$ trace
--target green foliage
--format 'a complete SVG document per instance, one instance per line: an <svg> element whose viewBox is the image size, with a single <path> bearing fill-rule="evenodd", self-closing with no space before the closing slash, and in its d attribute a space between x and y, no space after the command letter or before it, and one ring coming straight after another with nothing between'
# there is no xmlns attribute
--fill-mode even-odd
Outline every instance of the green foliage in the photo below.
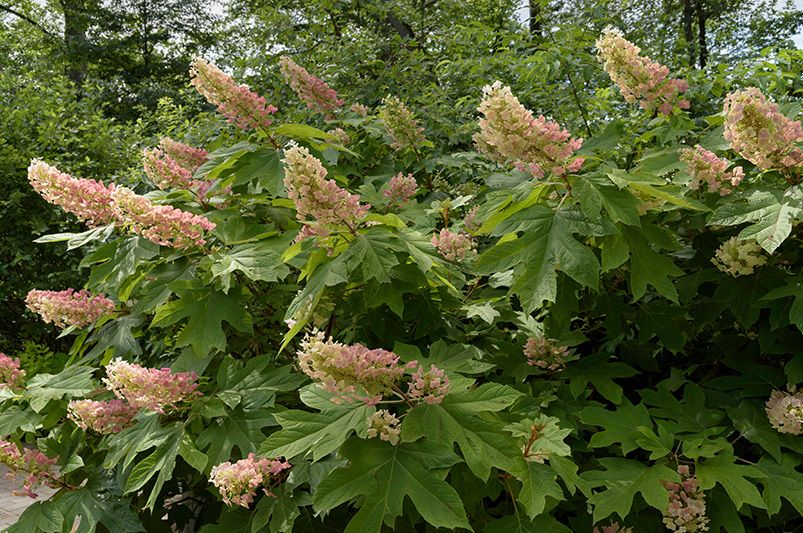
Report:
<svg viewBox="0 0 803 533"><path fill-rule="evenodd" d="M11 144L15 189L31 214L14 222L13 241L36 237L47 255L36 278L16 278L5 298L19 311L30 284L72 282L111 297L117 309L86 328L64 331L74 339L58 356L34 343L20 344L27 328L4 341L24 357L25 387L0 391L0 438L31 444L58 458L59 490L50 500L32 505L11 531L64 531L80 516L79 531L160 531L170 526L214 531L401 531L446 529L482 531L586 531L613 520L639 531L658 531L670 498L665 484L681 480L677 467L688 467L703 492L712 530L749 531L799 527L803 501L802 444L771 426L764 407L772 391L803 382L803 358L798 354L803 328L803 293L800 287L799 176L759 170L730 150L722 135L721 98L737 86L755 82L780 101L795 94L802 64L799 50L690 75L692 110L651 117L622 103L588 50L594 33L576 23L551 33L527 34L511 22L512 3L475 2L487 20L478 22L458 5L436 5L428 23L395 25L419 13L403 3L293 8L310 15L299 29L295 10L283 5L267 14L254 2L254 14L277 23L268 30L276 40L292 27L299 50L326 24L340 28L342 61L325 61L333 50L309 52L310 63L323 62L349 99L372 107L366 118L346 109L324 119L294 104L284 86L271 94L284 108L272 126L249 134L221 128L215 120L187 126L169 103L153 123L208 139L209 158L194 175L214 182L211 201L182 191L149 191L151 201L203 215L217 225L201 247L170 249L112 227L85 232L48 212L19 179L32 150L46 156L75 140L46 134L61 118L20 113L6 120L32 141L24 153ZM524 103L549 113L573 132L589 134L578 173L535 180L522 172L493 164L470 150L480 86L496 77L517 80ZM417 401L397 383L378 403L338 397L334 383L311 382L298 362L304 336L317 330L345 344L392 350L406 365L401 382L413 380L414 367L443 369L450 387L443 398ZM112 398L103 383L104 367L117 357L149 367L197 373L199 394L162 414L142 409L124 430L106 435L81 429L67 416L69 400ZM308 148L326 166L328 178L372 205L362 223L306 238L284 183L284 151L291 140ZM97 151L97 164L75 154L55 159L71 172L135 185L136 177L122 179L137 141L95 112L88 98L71 104L87 115L73 133ZM291 465L245 509L226 506L210 480L214 467L251 456L285 458ZM730 196L693 190L677 149L699 142L744 167L747 178ZM408 98L429 140L410 150L393 151L374 105L389 91ZM752 273L734 279L711 263L717 248L732 236L759 241L769 260ZM446 261L430 239L443 228L463 233L478 249L461 261ZM542 335L566 357L554 366L529 365L524 343ZM399 207L383 194L392 175L411 173L419 186L414 198ZM378 438L372 425L385 409L399 418L398 442ZM47 278L66 242L72 278ZM432 70L420 82L405 69L420 59ZM381 22L396 27L397 36L378 36L368 28ZM352 139L345 148L327 132L342 127ZM800 106L783 107L790 118L799 119ZM430 28L451 22L463 33ZM358 66L348 61L371 48ZM262 61L243 60L258 73ZM556 21L572 10L555 10ZM273 72L260 83L273 86Z"/></svg>

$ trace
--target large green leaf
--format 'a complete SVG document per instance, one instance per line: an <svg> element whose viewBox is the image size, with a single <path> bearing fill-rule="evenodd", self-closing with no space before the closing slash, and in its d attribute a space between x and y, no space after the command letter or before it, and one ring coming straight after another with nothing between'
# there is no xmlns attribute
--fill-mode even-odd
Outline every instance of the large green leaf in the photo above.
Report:
<svg viewBox="0 0 803 533"><path fill-rule="evenodd" d="M99 493L85 487L77 490L62 492L52 499L63 518L64 524L73 525L78 520L78 529L71 529L71 532L80 533L94 533L98 524L102 524L108 531L124 533L146 531L137 516L126 501L115 498L105 493Z"/></svg>
<svg viewBox="0 0 803 533"><path fill-rule="evenodd" d="M196 440L196 445L203 449L209 458L209 465L214 465L229 459L234 448L238 448L243 456L256 451L258 444L264 440L265 436L263 429L277 425L274 416L266 409L244 410L239 407L228 415L214 419L201 433Z"/></svg>
<svg viewBox="0 0 803 533"><path fill-rule="evenodd" d="M263 281L274 282L284 279L290 272L289 268L283 263L281 256L287 244L280 240L264 240L256 242L243 244L235 246L228 252L219 254L210 268L215 278L220 278L224 290L228 292L232 284L232 273L241 272L244 276L253 281Z"/></svg>
<svg viewBox="0 0 803 533"><path fill-rule="evenodd" d="M165 304L158 308L152 322L152 326L165 327L186 320L177 338L177 346L191 346L197 356L204 357L213 350L225 350L227 341L223 327L223 321L227 322L236 329L246 333L251 331L251 321L238 288L233 288L228 294L208 287L199 287L192 283L191 286L175 290L180 299Z"/></svg>
<svg viewBox="0 0 803 533"><path fill-rule="evenodd" d="M609 411L597 406L587 406L579 413L580 420L585 424L600 426L605 430L593 434L589 443L592 448L607 447L616 444L621 445L622 454L625 455L639 447L638 440L644 435L636 428L641 427L652 428L653 424L647 409L643 404L632 405L626 398L620 406L614 411Z"/></svg>
<svg viewBox="0 0 803 533"><path fill-rule="evenodd" d="M590 249L574 238L573 234L598 235L604 234L604 228L589 223L578 209L553 209L540 205L535 205L519 212L496 228L497 231L524 231L521 237L499 243L481 255L476 264L477 271L484 274L490 274L516 267L514 281L511 290L520 297L525 310L531 311L546 301L554 303L557 291L557 268L582 285L594 289L598 287L600 266L596 256Z"/></svg>
<svg viewBox="0 0 803 533"><path fill-rule="evenodd" d="M579 361L570 365L564 374L570 381L569 390L576 399L587 389L589 382L606 399L616 404L620 403L622 399L622 388L612 380L616 378L624 378L634 376L638 371L620 361L610 361L610 355L604 352L595 355L584 357Z"/></svg>
<svg viewBox="0 0 803 533"><path fill-rule="evenodd" d="M737 459L733 454L722 454L715 457L703 459L697 464L696 473L701 489L708 490L712 488L718 483L724 488L738 511L745 503L765 510L767 507L754 483L750 482L747 478L761 479L767 476L761 469L754 466L736 463Z"/></svg>
<svg viewBox="0 0 803 533"><path fill-rule="evenodd" d="M803 474L798 469L801 462L800 458L789 454L784 454L779 463L768 457L761 457L756 466L765 476L758 481L764 488L762 496L769 514L773 515L779 512L781 508L781 498L788 500L802 517L803 515Z"/></svg>
<svg viewBox="0 0 803 533"><path fill-rule="evenodd" d="M314 495L313 500L316 511L324 513L348 501L359 497L361 501L359 509L345 529L345 533L379 533L384 522L390 523L402 514L404 498L409 497L418 513L434 527L471 529L458 493L444 479L445 471L460 460L448 446L439 445L426 440L412 443L404 443L394 446L376 439L364 440L353 438L343 445L340 452L349 462L348 467L336 469L322 481Z"/></svg>
<svg viewBox="0 0 803 533"><path fill-rule="evenodd" d="M288 410L274 415L282 429L272 434L260 447L260 453L274 457L283 456L289 458L310 453L314 461L318 461L339 448L353 431L364 435L367 430L368 421L375 409L360 402L348 405L338 406L333 405L329 408L320 412L312 412L297 410Z"/></svg>
<svg viewBox="0 0 803 533"><path fill-rule="evenodd" d="M94 390L96 386L92 379L95 368L84 366L70 366L58 374L37 374L28 382L24 396L29 400L31 408L37 413L42 411L50 400L56 399L81 397Z"/></svg>
<svg viewBox="0 0 803 533"><path fill-rule="evenodd" d="M518 495L517 501L523 506L528 517L532 519L541 514L545 510L547 497L560 501L564 499L562 490L556 481L556 474L549 466L533 462L526 462L526 464L516 472L516 477L522 481L522 487Z"/></svg>
<svg viewBox="0 0 803 533"><path fill-rule="evenodd" d="M739 235L740 239L755 239L768 253L773 253L791 233L793 224L803 212L803 187L796 185L784 191L757 189L736 197L716 209L708 218L708 224L730 226L751 223L751 225L743 229Z"/></svg>
<svg viewBox="0 0 803 533"><path fill-rule="evenodd" d="M151 453L135 465L126 479L124 486L124 492L129 493L139 490L152 478L156 476L155 484L152 488L146 504L148 508L153 509L160 495L162 487L166 481L171 479L175 463L184 434L184 426L179 423L175 423L167 428L171 431L166 440Z"/></svg>
<svg viewBox="0 0 803 533"><path fill-rule="evenodd" d="M522 454L512 437L501 430L506 425L495 413L504 409L516 401L520 393L509 387L494 383L487 383L475 389L454 391L447 395L441 404L422 404L410 410L406 416L402 425L402 440L408 442L425 437L430 441L451 445L457 443L471 471L480 479L487 480L493 466L508 472L517 471Z"/></svg>
<svg viewBox="0 0 803 533"><path fill-rule="evenodd" d="M615 513L621 518L625 518L629 513L635 496L640 493L647 503L660 511L665 510L668 504L668 493L660 481L679 481L680 477L675 471L662 464L657 464L649 466L637 461L615 458L603 458L599 460L605 471L593 470L584 473L582 477L595 487L605 487L603 491L597 492L589 498L589 503L594 506L593 521L597 522Z"/></svg>

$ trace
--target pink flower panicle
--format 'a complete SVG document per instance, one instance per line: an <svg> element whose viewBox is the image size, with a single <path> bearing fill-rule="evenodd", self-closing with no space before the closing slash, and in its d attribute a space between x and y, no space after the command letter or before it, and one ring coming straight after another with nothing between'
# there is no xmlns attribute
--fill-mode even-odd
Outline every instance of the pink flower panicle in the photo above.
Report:
<svg viewBox="0 0 803 533"><path fill-rule="evenodd" d="M280 60L280 70L286 81L301 100L312 110L329 116L333 110L340 107L344 104L344 100L338 98L337 92L319 78L314 76L287 56L282 56Z"/></svg>
<svg viewBox="0 0 803 533"><path fill-rule="evenodd" d="M174 160L177 164L191 172L195 172L208 158L208 152L204 149L191 146L166 137L160 140L160 149L169 157Z"/></svg>
<svg viewBox="0 0 803 533"><path fill-rule="evenodd" d="M160 148L151 148L143 150L143 164L144 170L149 179L159 188L163 190L173 188L190 189L194 185L193 174L190 170L184 167Z"/></svg>
<svg viewBox="0 0 803 533"><path fill-rule="evenodd" d="M98 434L111 434L120 432L129 425L139 410L121 399L114 399L106 401L96 401L85 399L70 401L68 405L68 417L84 430L90 429Z"/></svg>
<svg viewBox="0 0 803 533"><path fill-rule="evenodd" d="M669 494L669 503L664 515L663 521L668 530L689 533L709 530L707 525L709 520L706 516L705 494L700 490L697 478L690 475L688 466L680 465L677 470L681 477L680 483L666 481L662 482Z"/></svg>
<svg viewBox="0 0 803 533"><path fill-rule="evenodd" d="M569 133L558 124L541 116L534 118L532 112L524 107L512 93L510 88L498 81L491 85L483 88L483 99L478 109L483 115L479 122L480 130L473 137L478 150L500 164L513 163L519 170L528 172L536 178L542 178L547 171L557 176L562 176L569 172L578 172L585 159L572 156L582 145L582 138L571 138Z"/></svg>
<svg viewBox="0 0 803 533"><path fill-rule="evenodd" d="M197 391L197 374L193 372L174 372L169 368L147 368L133 363L129 363L117 358L107 366L107 378L102 379L105 384L117 397L126 401L133 408L137 409L144 408L162 414L169 410L176 409L178 404L185 401L189 401L202 395Z"/></svg>
<svg viewBox="0 0 803 533"><path fill-rule="evenodd" d="M20 368L20 360L9 356L4 353L0 352L0 388L6 387L12 389L21 387L26 372Z"/></svg>
<svg viewBox="0 0 803 533"><path fill-rule="evenodd" d="M793 388L792 392L786 393L776 390L771 393L770 399L766 403L766 413L771 424L778 432L799 435L803 434L803 391L796 392Z"/></svg>
<svg viewBox="0 0 803 533"><path fill-rule="evenodd" d="M727 160L721 159L712 152L697 144L693 149L687 148L680 150L679 157L687 166L688 172L693 178L688 185L691 190L699 190L703 183L707 183L709 191L714 192L719 191L720 195L724 196L732 192L731 187L737 187L744 177L742 166L735 166L731 171L726 171L730 164Z"/></svg>
<svg viewBox="0 0 803 533"><path fill-rule="evenodd" d="M640 56L640 48L625 39L620 31L614 28L606 28L596 43L599 61L603 63L603 68L620 90L627 103L639 103L641 108L648 111L655 109L665 115L670 115L676 104L682 109L689 109L690 103L681 96L689 87L685 80L668 78L669 69L645 56Z"/></svg>
<svg viewBox="0 0 803 533"><path fill-rule="evenodd" d="M432 364L429 370L425 371L422 365L412 376L408 386L408 392L407 394L410 399L423 401L429 404L440 404L448 393L450 389L450 382L444 371Z"/></svg>
<svg viewBox="0 0 803 533"><path fill-rule="evenodd" d="M386 188L383 192L383 196L388 199L389 205L393 208L399 208L408 202L417 192L417 183L412 174L405 175L401 172L390 179Z"/></svg>
<svg viewBox="0 0 803 533"><path fill-rule="evenodd" d="M803 164L803 150L795 145L803 140L803 127L800 121L790 120L778 111L778 105L768 100L759 89L752 87L727 95L724 106L725 122L724 136L736 152L762 169L767 170L773 168L781 169L797 167Z"/></svg>
<svg viewBox="0 0 803 533"><path fill-rule="evenodd" d="M29 310L40 315L43 321L47 323L52 323L58 327L63 328L70 326L82 328L96 321L100 317L115 310L115 304L102 294L94 295L86 290L76 291L72 288L62 291L51 291L33 290L29 292L26 298L26 303Z"/></svg>
<svg viewBox="0 0 803 533"><path fill-rule="evenodd" d="M66 211L74 215L91 227L102 226L111 223L115 220L115 214L113 206L112 194L116 187L112 184L107 186L100 182L94 180L74 178L64 173L40 160L33 160L28 169L28 178L31 185L47 202L59 206Z"/></svg>
<svg viewBox="0 0 803 533"><path fill-rule="evenodd" d="M334 137L334 141L345 147L351 142L351 139L347 132L341 128L338 127L331 130L328 133Z"/></svg>
<svg viewBox="0 0 803 533"><path fill-rule="evenodd" d="M24 482L22 491L14 491L13 495L26 495L35 499L38 495L32 491L38 487L44 485L54 488L58 487L58 479L51 468L57 463L57 458L50 458L38 450L26 448L20 449L16 444L0 439L0 463L6 466L11 470L6 476L12 479L21 473L25 474Z"/></svg>
<svg viewBox="0 0 803 533"><path fill-rule="evenodd" d="M617 522L612 522L609 526L594 527L593 533L633 533L632 528L623 527Z"/></svg>
<svg viewBox="0 0 803 533"><path fill-rule="evenodd" d="M383 395L391 393L394 386L404 374L405 366L399 364L399 357L392 352L381 349L369 349L361 344L347 345L325 338L324 332L315 331L311 334L306 335L297 354L300 368L303 372L322 385L324 389L337 395L331 400L336 403L362 401L372 406L381 401Z"/></svg>
<svg viewBox="0 0 803 533"><path fill-rule="evenodd" d="M425 140L423 133L423 128L419 126L414 114L409 110L401 100L396 97L388 96L383 101L383 106L379 114L391 139L391 147L396 150L401 150L407 148L414 148Z"/></svg>
<svg viewBox="0 0 803 533"><path fill-rule="evenodd" d="M387 410L379 410L371 416L369 420L367 434L368 438L374 438L378 437L383 441L389 442L392 446L398 444L401 431L399 427L400 422L398 418Z"/></svg>
<svg viewBox="0 0 803 533"><path fill-rule="evenodd" d="M203 245L206 241L203 236L203 231L211 231L217 226L213 223L201 216L165 205L154 205L150 200L124 187L119 187L113 194L115 205L121 224L128 228L133 232L157 244L177 248L186 248L196 245Z"/></svg>
<svg viewBox="0 0 803 533"><path fill-rule="evenodd" d="M560 346L556 339L546 338L543 336L529 338L524 347L524 353L528 360L528 365L537 367L552 372L559 370L564 368L570 356L570 352L567 346Z"/></svg>
<svg viewBox="0 0 803 533"><path fill-rule="evenodd" d="M238 505L247 508L253 503L258 488L262 487L263 492L271 497L270 487L278 482L283 471L291 467L289 463L283 460L256 458L252 452L244 459L240 460L235 463L225 462L213 467L210 474L210 481L219 491L226 505Z"/></svg>
<svg viewBox="0 0 803 533"><path fill-rule="evenodd" d="M231 122L246 131L253 129L265 128L272 123L271 116L278 110L274 106L267 104L265 98L254 92L245 84L237 84L235 80L213 64L201 58L195 58L191 64L190 73L192 78L191 83L209 102L217 106L217 110Z"/></svg>
<svg viewBox="0 0 803 533"><path fill-rule="evenodd" d="M445 228L438 234L433 234L431 241L441 255L449 261L458 262L462 262L476 255L475 245L470 236L460 232L454 232Z"/></svg>
<svg viewBox="0 0 803 533"><path fill-rule="evenodd" d="M284 182L289 197L295 204L297 212L297 219L311 228L307 233L322 236L345 226L353 230L369 210L371 205L359 203L359 196L339 187L333 180L326 179L327 171L320 161L310 154L306 148L293 145L285 153L285 175Z"/></svg>
<svg viewBox="0 0 803 533"><path fill-rule="evenodd" d="M479 211L479 206L473 206L468 212L465 216L463 220L463 226L466 231L473 232L479 229L483 222L477 219Z"/></svg>
<svg viewBox="0 0 803 533"><path fill-rule="evenodd" d="M362 104L358 103L351 104L350 110L354 113L361 117L365 117L368 115L369 109L368 107Z"/></svg>

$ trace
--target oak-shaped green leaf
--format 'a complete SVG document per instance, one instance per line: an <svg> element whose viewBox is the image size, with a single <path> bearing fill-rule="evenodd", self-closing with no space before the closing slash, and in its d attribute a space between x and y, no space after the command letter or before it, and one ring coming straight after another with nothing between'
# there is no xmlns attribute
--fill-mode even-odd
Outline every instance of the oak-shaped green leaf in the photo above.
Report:
<svg viewBox="0 0 803 533"><path fill-rule="evenodd" d="M214 419L201 433L195 442L209 457L208 465L214 465L227 460L231 455L233 449L237 446L243 456L256 451L257 444L264 440L265 436L263 429L277 425L274 416L266 409L243 410L241 406L226 416Z"/></svg>
<svg viewBox="0 0 803 533"><path fill-rule="evenodd" d="M393 446L377 439L365 440L353 438L342 446L340 454L350 461L346 468L337 468L320 483L313 497L314 507L318 513L326 512L350 500L359 499L359 510L345 529L345 533L379 533L384 522L389 523L402 514L404 501L408 496L419 514L434 527L471 529L463 505L457 492L444 479L446 471L459 460L450 447L436 444L427 440Z"/></svg>
<svg viewBox="0 0 803 533"><path fill-rule="evenodd" d="M192 285L187 288L177 289L179 299L165 304L158 308L151 325L165 327L186 320L177 338L177 346L191 346L197 357L204 357L214 350L224 350L226 346L226 335L223 328L223 322L227 322L237 330L243 332L251 332L251 319L247 312L239 289L233 288L228 294L211 288Z"/></svg>
<svg viewBox="0 0 803 533"><path fill-rule="evenodd" d="M124 493L130 493L141 489L152 477L157 476L152 488L146 504L148 508L153 509L160 494L163 484L171 479L175 463L184 434L184 427L179 422L169 425L170 433L166 440L149 455L136 464L129 474L124 484Z"/></svg>
<svg viewBox="0 0 803 533"><path fill-rule="evenodd" d="M785 191L755 189L741 196L735 196L714 211L708 218L708 224L730 226L752 223L739 233L740 239L752 239L756 241L769 253L773 253L791 233L793 223L803 214L803 187L796 185Z"/></svg>
<svg viewBox="0 0 803 533"><path fill-rule="evenodd" d="M603 491L594 493L588 500L594 506L593 521L597 522L615 513L622 519L629 514L634 497L640 493L647 503L662 512L668 506L668 493L660 481L679 481L679 475L672 469L662 464L648 466L638 461L615 458L603 458L599 461L606 471L594 470L586 472L581 476L595 487L606 487Z"/></svg>
<svg viewBox="0 0 803 533"><path fill-rule="evenodd" d="M592 356L582 358L568 366L564 374L570 381L569 390L575 398L579 397L586 389L589 383L605 398L615 404L621 403L622 397L622 389L613 379L630 377L638 373L635 369L621 362L615 361L610 361L610 355L603 352Z"/></svg>
<svg viewBox="0 0 803 533"><path fill-rule="evenodd" d="M696 469L696 474L702 490L708 490L712 488L718 483L724 488L737 510L746 503L757 508L766 509L766 505L754 483L746 478L760 479L765 478L766 474L755 466L736 463L737 458L733 455L728 453L724 453L711 458L707 458L698 462Z"/></svg>
<svg viewBox="0 0 803 533"><path fill-rule="evenodd" d="M36 374L27 384L24 397L29 400L30 407L37 413L43 410L50 400L56 399L80 397L94 390L95 384L92 379L95 368L86 366L71 366L56 374Z"/></svg>
<svg viewBox="0 0 803 533"><path fill-rule="evenodd" d="M229 291L232 284L232 273L241 272L244 276L253 281L260 281L275 282L283 279L291 272L280 257L286 247L286 243L278 239L273 239L238 245L226 253L218 254L211 266L211 271L214 277L219 278L225 291Z"/></svg>
<svg viewBox="0 0 803 533"><path fill-rule="evenodd" d="M761 457L756 466L765 476L758 481L764 488L762 496L769 514L773 515L781 510L781 498L788 500L802 517L803 515L803 474L798 469L802 460L790 454L783 454L779 463L767 457Z"/></svg>
<svg viewBox="0 0 803 533"><path fill-rule="evenodd" d="M260 453L274 457L283 456L289 459L309 453L316 462L339 448L354 431L364 435L367 430L368 421L375 409L362 403L339 405L329 404L328 408L320 412L291 410L275 413L276 420L283 428L269 436L260 447Z"/></svg>
<svg viewBox="0 0 803 533"><path fill-rule="evenodd" d="M556 475L550 466L526 460L524 465L514 474L523 483L517 498L518 503L523 506L528 517L532 519L543 513L546 506L546 497L559 501L563 500L563 492L556 480Z"/></svg>
<svg viewBox="0 0 803 533"><path fill-rule="evenodd" d="M590 446L594 448L607 447L616 444L621 445L623 456L639 447L638 440L644 436L637 428L642 427L652 428L652 422L647 408L641 403L634 405L626 399L615 411L609 411L597 406L587 406L580 413L580 420L585 424L600 426L605 430L593 434L590 441Z"/></svg>
<svg viewBox="0 0 803 533"><path fill-rule="evenodd" d="M492 466L511 473L516 470L522 457L521 450L511 436L503 431L505 424L495 413L504 409L513 403L521 394L510 387L493 383L486 383L476 389L455 390L448 394L441 404L422 404L410 410L407 414L402 425L402 441L409 442L425 437L429 441L451 446L457 443L471 471L482 480L488 480Z"/></svg>

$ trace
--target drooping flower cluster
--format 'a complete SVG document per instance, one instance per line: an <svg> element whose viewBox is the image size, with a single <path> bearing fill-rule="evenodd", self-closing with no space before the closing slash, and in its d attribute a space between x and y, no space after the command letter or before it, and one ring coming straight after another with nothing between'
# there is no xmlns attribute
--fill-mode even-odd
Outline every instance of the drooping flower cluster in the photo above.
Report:
<svg viewBox="0 0 803 533"><path fill-rule="evenodd" d="M412 376L408 386L407 396L414 400L422 400L429 404L440 404L448 393L450 389L450 382L444 371L432 364L429 370L425 371L423 366L419 367Z"/></svg>
<svg viewBox="0 0 803 533"><path fill-rule="evenodd" d="M389 205L393 208L399 208L409 201L417 192L417 183L412 174L405 175L401 172L390 179L386 188L383 192L383 196L388 199Z"/></svg>
<svg viewBox="0 0 803 533"><path fill-rule="evenodd" d="M347 146L351 141L351 139L347 132L341 128L338 127L331 130L328 133L334 137L334 140L342 146Z"/></svg>
<svg viewBox="0 0 803 533"><path fill-rule="evenodd" d="M278 109L267 103L265 98L252 91L247 85L238 83L215 65L201 58L195 58L191 64L190 73L192 78L191 83L209 102L217 106L217 110L231 122L246 131L253 129L265 128L272 123L271 117Z"/></svg>
<svg viewBox="0 0 803 533"><path fill-rule="evenodd" d="M113 184L107 186L100 182L93 180L75 178L40 160L33 160L28 169L28 179L33 188L48 202L59 206L66 211L74 215L91 227L101 226L111 223L115 220L115 214L112 197L115 188Z"/></svg>
<svg viewBox="0 0 803 533"><path fill-rule="evenodd" d="M794 392L794 388L791 392L787 393L775 390L771 394L770 398L766 403L766 412L772 427L781 433L787 433L797 435L803 434L803 391Z"/></svg>
<svg viewBox="0 0 803 533"><path fill-rule="evenodd" d="M344 104L344 100L338 98L336 91L329 86L321 79L311 74L304 68L297 64L290 57L282 56L279 62L281 72L287 82L299 98L306 104L308 108L323 114L329 115L332 110L340 107Z"/></svg>
<svg viewBox="0 0 803 533"><path fill-rule="evenodd" d="M252 452L246 458L240 460L235 463L225 462L213 467L210 474L210 481L219 491L226 505L238 505L248 508L256 496L257 490L260 486L265 494L271 496L270 487L277 482L283 471L291 467L289 463L283 460L256 458Z"/></svg>
<svg viewBox="0 0 803 533"><path fill-rule="evenodd" d="M145 173L154 184L159 188L163 190L170 188L177 188L190 189L193 184L193 175L191 171L181 165L160 148L152 148L143 150L143 165Z"/></svg>
<svg viewBox="0 0 803 533"><path fill-rule="evenodd" d="M481 221L477 219L479 211L479 206L473 206L468 212L465 216L463 220L463 227L466 231L473 232L481 227Z"/></svg>
<svg viewBox="0 0 803 533"><path fill-rule="evenodd" d="M314 380L321 383L326 390L337 395L333 399L335 403L361 401L373 406L380 401L383 395L390 394L394 386L404 374L406 366L399 364L399 357L392 352L381 349L369 349L361 344L345 345L330 338L326 339L323 332L315 331L310 335L306 335L297 353L300 369Z"/></svg>
<svg viewBox="0 0 803 533"><path fill-rule="evenodd" d="M633 533L632 528L624 527L620 526L619 522L612 522L609 526L594 527L593 533Z"/></svg>
<svg viewBox="0 0 803 533"><path fill-rule="evenodd" d="M0 388L7 387L11 389L21 387L26 372L20 368L20 362L19 360L6 355L5 353L0 352Z"/></svg>
<svg viewBox="0 0 803 533"><path fill-rule="evenodd" d="M332 180L326 179L327 171L318 159L311 155L306 148L293 145L284 153L285 173L284 183L290 199L294 201L297 212L297 219L308 227L308 234L326 236L339 227L345 226L353 230L371 207L367 204L360 205L358 195L352 194L341 188Z"/></svg>
<svg viewBox="0 0 803 533"><path fill-rule="evenodd" d="M368 427L367 434L368 438L374 438L379 437L381 441L385 441L395 446L399 441L400 431L399 424L400 422L398 418L387 410L379 410L370 417Z"/></svg>
<svg viewBox="0 0 803 533"><path fill-rule="evenodd" d="M76 423L80 428L85 430L90 429L100 434L111 434L120 432L127 427L138 412L138 408L133 407L123 400L115 399L104 401L96 401L86 399L70 401L68 405L68 417Z"/></svg>
<svg viewBox="0 0 803 533"><path fill-rule="evenodd" d="M358 103L351 104L350 110L356 114L362 117L366 117L369 111L368 107L362 104Z"/></svg>
<svg viewBox="0 0 803 533"><path fill-rule="evenodd" d="M407 148L414 148L425 140L423 133L423 128L419 126L417 121L414 115L399 98L392 96L388 96L383 101L383 106L380 110L379 114L391 139L391 147L398 151Z"/></svg>
<svg viewBox="0 0 803 533"><path fill-rule="evenodd" d="M475 245L470 236L460 232L454 232L448 229L444 228L437 234L433 234L431 241L438 251L445 259L455 262L461 262L472 256L476 255Z"/></svg>
<svg viewBox="0 0 803 533"><path fill-rule="evenodd" d="M643 110L657 109L662 114L669 115L676 104L682 109L687 109L691 104L681 96L689 87L685 80L668 78L669 69L645 56L640 56L640 48L625 39L620 31L614 28L606 28L596 42L599 61L603 63L603 68L617 86L628 103L638 103Z"/></svg>
<svg viewBox="0 0 803 533"><path fill-rule="evenodd" d="M161 189L173 187L192 189L198 185L193 178L193 174L205 161L208 155L207 151L200 148L193 147L168 138L161 138L159 148L145 149L143 153L144 170L153 183Z"/></svg>
<svg viewBox="0 0 803 533"><path fill-rule="evenodd" d="M669 504L664 513L663 521L668 530L689 533L709 530L707 525L709 520L706 516L705 496L698 483L696 476L691 476L687 465L680 465L677 470L681 477L680 483L666 481L662 482L669 494Z"/></svg>
<svg viewBox="0 0 803 533"><path fill-rule="evenodd" d="M734 277L742 275L749 275L753 273L757 267L764 265L767 261L767 257L763 254L761 246L756 242L752 240L746 240L740 241L735 235L723 243L716 251L712 262L720 271L725 272Z"/></svg>
<svg viewBox="0 0 803 533"><path fill-rule="evenodd" d="M524 353L528 360L528 365L537 367L552 372L562 369L566 364L570 356L569 348L565 346L560 346L556 339L548 338L542 336L539 336L528 339L524 347Z"/></svg>
<svg viewBox="0 0 803 533"><path fill-rule="evenodd" d="M201 395L196 391L198 375L194 372L174 372L169 368L147 368L133 363L129 363L117 358L106 367L107 377L103 379L105 384L118 398L123 399L132 407L136 409L143 408L162 414L169 410L175 409L179 403L191 400Z"/></svg>
<svg viewBox="0 0 803 533"><path fill-rule="evenodd" d="M724 136L736 152L762 169L781 168L790 168L803 165L803 150L795 144L803 141L803 126L800 121L792 121L779 112L778 105L768 100L759 89L752 87L727 95L724 106L725 122Z"/></svg>
<svg viewBox="0 0 803 533"><path fill-rule="evenodd" d="M70 326L81 328L91 324L101 316L115 310L115 304L103 295L94 295L86 290L75 291L73 288L62 291L51 291L33 290L29 292L26 298L27 308L40 315L43 321L47 323L52 323L58 327L63 328Z"/></svg>
<svg viewBox="0 0 803 533"><path fill-rule="evenodd" d="M704 182L708 185L708 190L712 192L719 192L723 197L733 191L730 186L737 187L744 177L742 166L735 166L731 171L726 171L730 163L726 160L721 159L712 152L697 144L693 149L687 148L680 150L679 154L680 160L686 163L688 171L692 178L688 185L691 190L699 190Z"/></svg>
<svg viewBox="0 0 803 533"><path fill-rule="evenodd" d="M113 196L120 223L131 231L157 244L177 248L185 248L195 245L203 245L206 241L203 236L203 232L212 230L217 226L205 218L167 205L154 205L151 201L127 188L121 187L114 191Z"/></svg>
<svg viewBox="0 0 803 533"><path fill-rule="evenodd" d="M208 153L206 150L185 144L174 140L170 138L165 137L160 139L159 147L164 153L175 161L180 166L194 173L208 158Z"/></svg>
<svg viewBox="0 0 803 533"><path fill-rule="evenodd" d="M483 87L483 99L478 109L483 115L479 122L480 129L473 138L479 151L501 164L512 163L520 170L528 172L536 178L542 178L547 171L557 176L562 176L569 172L578 172L585 159L572 156L582 145L582 138L571 138L569 133L558 124L541 116L534 118L532 112L524 107L512 93L510 88L497 81L492 85Z"/></svg>
<svg viewBox="0 0 803 533"><path fill-rule="evenodd" d="M38 496L33 491L38 487L44 485L57 489L57 477L51 469L58 459L48 457L38 450L26 448L20 449L16 444L0 439L0 464L7 466L10 470L8 476L13 478L20 474L25 474L22 492L14 491L14 495L26 495L34 499Z"/></svg>

